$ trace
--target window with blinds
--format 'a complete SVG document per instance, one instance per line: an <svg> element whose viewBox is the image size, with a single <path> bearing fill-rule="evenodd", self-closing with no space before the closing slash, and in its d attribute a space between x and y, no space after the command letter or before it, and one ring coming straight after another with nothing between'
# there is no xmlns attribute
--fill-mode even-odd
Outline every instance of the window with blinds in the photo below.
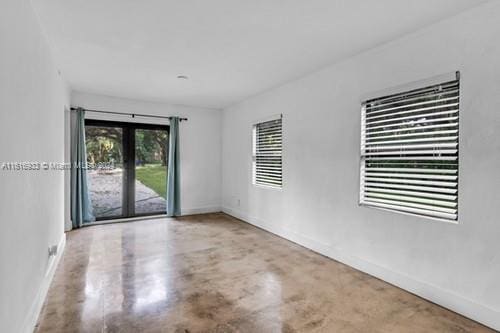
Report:
<svg viewBox="0 0 500 333"><path fill-rule="evenodd" d="M369 100L363 103L362 108L360 192L360 204L415 215L452 221L456 221L458 216L458 149L459 127L459 81L457 72L457 79L406 92Z"/></svg>
<svg viewBox="0 0 500 333"><path fill-rule="evenodd" d="M260 123L254 125L253 130L253 180L254 184L268 186L278 188L282 188L282 119L280 118Z"/></svg>

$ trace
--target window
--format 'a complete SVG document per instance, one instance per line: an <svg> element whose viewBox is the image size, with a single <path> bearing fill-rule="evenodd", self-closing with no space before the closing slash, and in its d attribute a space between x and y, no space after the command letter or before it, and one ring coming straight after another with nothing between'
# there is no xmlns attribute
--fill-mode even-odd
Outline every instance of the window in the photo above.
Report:
<svg viewBox="0 0 500 333"><path fill-rule="evenodd" d="M281 116L277 119L276 119L256 124L253 128L253 183L257 185L261 185L278 188L282 188L282 121Z"/></svg>
<svg viewBox="0 0 500 333"><path fill-rule="evenodd" d="M458 72L456 79L393 95L367 100L362 106L360 190L360 204L415 215L451 221L456 221L458 216L458 149L459 127L459 80Z"/></svg>

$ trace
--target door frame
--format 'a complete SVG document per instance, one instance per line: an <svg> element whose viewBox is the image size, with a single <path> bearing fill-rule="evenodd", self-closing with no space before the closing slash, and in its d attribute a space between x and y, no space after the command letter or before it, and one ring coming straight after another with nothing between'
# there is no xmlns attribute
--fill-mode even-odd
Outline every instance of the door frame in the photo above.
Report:
<svg viewBox="0 0 500 333"><path fill-rule="evenodd" d="M114 121L91 119L85 119L85 126L116 127L122 128L123 167L122 196L122 214L114 216L96 217L96 221L102 221L118 219L151 216L162 214L166 214L166 212L155 212L136 214L135 211L135 129L158 130L165 130L168 137L170 129L169 125L152 124L148 123ZM167 148L167 166L168 164L168 146Z"/></svg>

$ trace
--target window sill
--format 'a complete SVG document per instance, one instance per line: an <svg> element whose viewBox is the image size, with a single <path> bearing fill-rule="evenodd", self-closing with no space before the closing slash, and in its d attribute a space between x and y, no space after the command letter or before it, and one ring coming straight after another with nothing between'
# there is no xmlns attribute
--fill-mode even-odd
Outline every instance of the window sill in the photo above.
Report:
<svg viewBox="0 0 500 333"><path fill-rule="evenodd" d="M279 187L267 185L265 185L253 183L253 186L257 188L273 190L277 191L281 191L283 190L283 186Z"/></svg>

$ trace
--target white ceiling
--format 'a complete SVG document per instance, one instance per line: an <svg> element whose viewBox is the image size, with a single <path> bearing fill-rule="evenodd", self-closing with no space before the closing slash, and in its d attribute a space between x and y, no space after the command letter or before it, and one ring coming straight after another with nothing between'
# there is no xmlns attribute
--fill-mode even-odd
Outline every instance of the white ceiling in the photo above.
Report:
<svg viewBox="0 0 500 333"><path fill-rule="evenodd" d="M221 108L359 52L413 31L486 1L479 0L235 0L31 0L54 49L58 65L73 89L116 96L189 105ZM190 80L178 80L177 75L188 75Z"/></svg>

